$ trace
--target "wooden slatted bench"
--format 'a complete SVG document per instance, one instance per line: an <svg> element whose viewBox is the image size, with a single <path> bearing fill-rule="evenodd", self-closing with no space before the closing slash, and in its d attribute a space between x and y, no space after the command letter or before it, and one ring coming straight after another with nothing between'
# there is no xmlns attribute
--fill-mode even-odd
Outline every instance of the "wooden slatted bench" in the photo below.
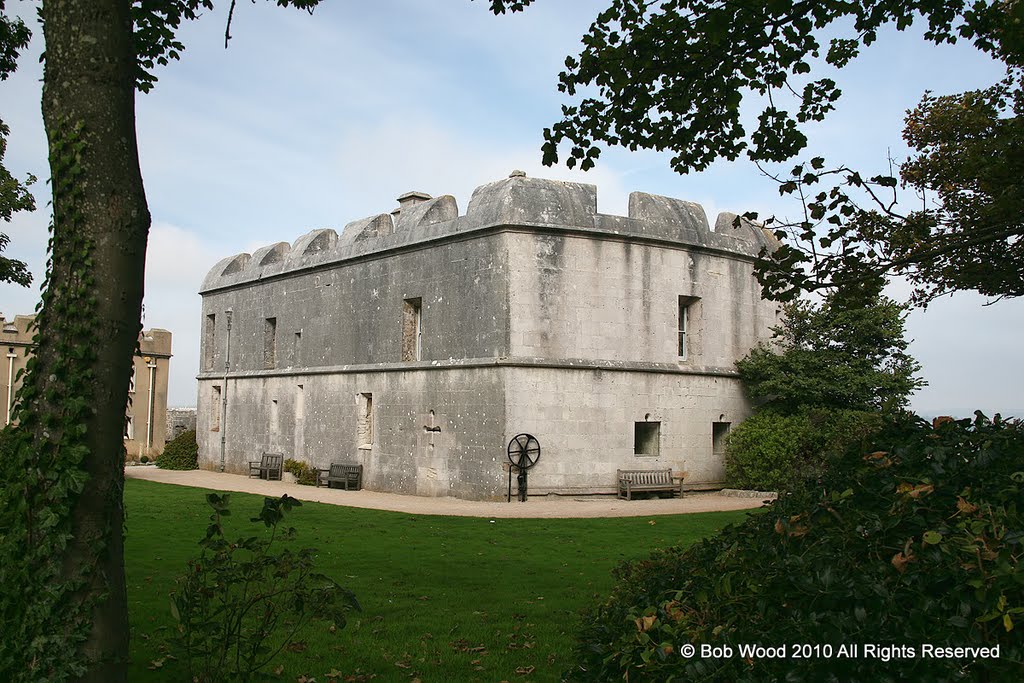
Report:
<svg viewBox="0 0 1024 683"><path fill-rule="evenodd" d="M273 480L282 480L283 458L283 454L273 453L263 453L260 461L249 461L250 470L249 477L257 476L262 479Z"/></svg>
<svg viewBox="0 0 1024 683"><path fill-rule="evenodd" d="M657 470L621 470L617 471L617 487L618 497L631 500L632 494L638 492L655 492L668 491L674 494L678 491L680 497L683 497L682 478L674 478L671 469ZM678 484L675 479L679 479Z"/></svg>
<svg viewBox="0 0 1024 683"><path fill-rule="evenodd" d="M348 463L332 463L328 469L320 469L320 475L317 480L317 486L338 487L342 487L346 490L360 490L361 486L363 467L361 464Z"/></svg>

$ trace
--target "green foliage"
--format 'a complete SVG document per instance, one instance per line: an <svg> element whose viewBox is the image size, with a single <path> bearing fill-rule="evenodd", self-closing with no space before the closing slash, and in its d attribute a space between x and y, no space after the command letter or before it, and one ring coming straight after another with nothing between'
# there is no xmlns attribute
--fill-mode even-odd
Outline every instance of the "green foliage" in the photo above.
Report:
<svg viewBox="0 0 1024 683"><path fill-rule="evenodd" d="M937 44L970 41L976 48L1007 65L1007 80L984 90L945 96L926 95L906 119L904 138L917 155L900 168L901 180L931 200L920 210L899 214L893 170L872 177L840 164L827 170L823 157L796 165L789 176L765 172L802 204L801 221L776 223L781 249L763 254L757 273L767 297L792 301L802 292L837 288L894 274L905 275L915 287L912 300L921 306L945 292L966 289L992 296L1024 295L1024 223L1020 218L1023 132L1024 7L1017 1L916 0L912 2L822 0L766 3L761 0L700 0L680 1L612 0L583 37L580 56L567 58L558 88L572 100L562 108L562 119L544 131L543 158L547 166L559 161L560 148L569 147L565 164L590 169L607 145L673 152L671 166L680 173L704 170L717 159L733 160L744 154L756 162L782 162L796 157L806 146L805 126L824 119L836 106L842 92L828 72L845 67L888 26L901 30L925 22L924 40ZM490 0L491 12L523 11L533 0ZM743 98L753 96L759 100L755 127L748 131L740 115L751 117ZM832 188L820 188L824 180L836 181Z"/></svg>
<svg viewBox="0 0 1024 683"><path fill-rule="evenodd" d="M613 595L586 616L577 640L576 665L568 675L574 681L646 680L814 681L831 680L1014 680L1024 653L1019 624L1024 618L1024 579L1020 565L1024 552L1024 426L1019 422L990 421L979 413L974 421L939 418L932 425L913 417L890 421L867 449L850 449L818 486L797 489L760 514L688 549L673 548L655 553L650 559L620 566ZM739 644L766 645L872 643L906 645L917 649L917 656L893 662L877 657L839 658L747 658L737 653ZM1000 646L999 658L956 659L921 657L920 646L925 643L974 647ZM721 659L679 656L680 645L730 645L734 656Z"/></svg>
<svg viewBox="0 0 1024 683"><path fill-rule="evenodd" d="M914 285L913 300L923 306L936 297L955 290L974 290L989 296L1024 296L1024 253L1020 238L1024 230L1018 207L1024 202L1024 191L1018 180L1024 173L1024 159L1014 151L1024 146L1024 74L1020 70L991 88L940 97L926 93L918 107L907 114L903 136L914 154L899 167L899 182L934 200L906 214L896 211L898 178L884 174L867 179L845 166L825 171L822 157L794 167L788 178L776 178L781 193L797 196L803 202L802 222L777 224L776 235L784 241L774 253L759 260L757 273L767 295L782 299L794 298L800 291L840 287L893 273L903 275ZM830 177L840 183L827 190L813 187Z"/></svg>
<svg viewBox="0 0 1024 683"><path fill-rule="evenodd" d="M792 414L786 414L772 408L762 409L733 429L726 440L726 480L729 487L767 491L788 491L808 480L817 480L823 475L831 460L846 450L850 444L859 443L880 427L881 417L877 413L845 410L827 410L805 407Z"/></svg>
<svg viewBox="0 0 1024 683"><path fill-rule="evenodd" d="M759 346L736 365L749 393L754 397L789 414L806 406L839 410L876 411L890 412L905 407L911 392L924 385L923 381L914 377L920 366L906 351L908 343L904 336L904 308L885 298L868 293L854 298L849 292L832 293L819 305L803 301L786 304L784 324L774 330L779 350Z"/></svg>
<svg viewBox="0 0 1024 683"><path fill-rule="evenodd" d="M132 4L133 31L138 57L138 66L136 76L136 88L142 92L149 92L155 85L157 79L153 72L158 65L166 65L172 60L179 60L185 46L176 36L182 22L198 19L204 10L211 11L215 8L212 0L135 0ZM311 13L322 0L273 0L280 7L293 7ZM225 48L230 38L230 31L236 0L231 0L225 31Z"/></svg>
<svg viewBox="0 0 1024 683"><path fill-rule="evenodd" d="M23 183L14 177L2 163L6 152L9 127L0 120L0 221L9 222L14 213L22 211L33 211L35 207L34 199L27 188L36 180L30 174ZM21 18L5 16L5 0L0 0L0 81L6 80L16 69L18 55L28 44L31 33ZM27 287L32 281L25 262L0 256L0 282L11 282ZM0 255L9 243L9 236L0 231Z"/></svg>
<svg viewBox="0 0 1024 683"><path fill-rule="evenodd" d="M144 455L140 457L140 463L142 464L146 464L150 462L150 460L148 456Z"/></svg>
<svg viewBox="0 0 1024 683"><path fill-rule="evenodd" d="M96 538L76 538L72 533L73 511L89 479L83 464L89 453L85 425L92 411L94 384L91 366L95 356L93 314L94 244L78 230L83 192L82 170L79 161L83 143L83 125L64 120L54 132L50 147L54 216L51 233L60 225L65 232L62 240L51 239L52 257L47 267L46 282L35 322L38 330L33 341L35 350L12 411L18 426L8 426L0 435L0 587L0 627L5 635L0 641L0 681L61 681L81 676L89 665L80 649L92 627L92 609L99 596L87 589L96 581L95 567L113 529L96 529ZM75 554L83 561L65 566L62 560L69 554ZM124 451L109 456L123 463ZM55 294L54 282L60 283L60 297Z"/></svg>
<svg viewBox="0 0 1024 683"><path fill-rule="evenodd" d="M198 448L195 429L182 433L166 444L163 451L155 461L160 469L176 470L193 470L198 468Z"/></svg>
<svg viewBox="0 0 1024 683"><path fill-rule="evenodd" d="M285 460L283 466L285 471L292 473L296 479L296 483L304 485L316 485L319 474L319 470L311 465L303 461L298 461L290 458Z"/></svg>
<svg viewBox="0 0 1024 683"><path fill-rule="evenodd" d="M970 40L980 49L1011 64L1021 64L1020 29L1004 30L1012 21L1015 3L965 3L961 0L928 0L910 3L830 0L772 3L755 0L698 0L652 3L645 0L614 0L600 13L582 40L584 47L579 57L568 57L558 88L576 101L563 107L563 119L545 131L544 163L557 163L559 144L569 142L568 166L589 169L600 155L600 144L673 151L672 166L681 173L704 170L717 158L735 159L744 151L753 160L780 161L794 157L808 142L800 126L824 119L842 93L830 77L811 79L815 68L843 67L858 55L861 48L875 42L878 29L891 24L901 30L922 19L928 23L926 39L935 43L954 42L959 38ZM769 95L750 135L740 120L744 95ZM519 11L530 3L519 0L491 0L492 12ZM820 42L821 35L832 36L826 46Z"/></svg>
<svg viewBox="0 0 1024 683"><path fill-rule="evenodd" d="M262 510L252 522L262 522L269 531L269 537L252 536L231 542L225 538L222 520L229 515L229 495L207 494L206 499L213 510L199 557L189 561L186 574L177 581L177 590L171 594L171 611L178 625L170 643L187 663L191 680L213 683L232 680L249 680L291 642L293 635L311 619L328 620L337 628L345 627L345 611L360 608L354 594L314 568L315 549L307 548L295 552L288 548L275 552L271 549L278 538L286 542L295 539L295 528L279 529L285 513L302 504L286 495L279 499L265 498Z"/></svg>

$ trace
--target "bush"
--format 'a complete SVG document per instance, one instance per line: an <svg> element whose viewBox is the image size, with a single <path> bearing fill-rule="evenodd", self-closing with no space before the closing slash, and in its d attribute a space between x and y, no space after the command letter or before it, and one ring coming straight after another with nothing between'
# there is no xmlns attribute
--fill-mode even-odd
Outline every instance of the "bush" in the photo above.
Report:
<svg viewBox="0 0 1024 683"><path fill-rule="evenodd" d="M148 456L144 455L140 457L140 462L141 464L145 464L149 463L150 459Z"/></svg>
<svg viewBox="0 0 1024 683"><path fill-rule="evenodd" d="M1024 427L1018 422L990 421L979 413L974 422L939 418L932 426L916 418L895 419L873 438L872 449L852 449L837 459L818 487L798 487L765 510L697 545L660 551L648 559L619 566L612 597L585 616L575 649L576 665L565 676L574 681L647 680L817 681L822 680L1014 680L1024 653L1019 623L1024 620L1024 577L1019 566L1024 550ZM794 658L746 657L738 650L741 643L768 646L807 644L834 647L832 658ZM963 647L999 647L999 657L938 658L922 656L922 644ZM865 643L912 648L893 660L864 654ZM705 659L698 655L701 644L732 647L732 656ZM839 645L862 644L859 657L837 657ZM686 658L678 654L685 643L697 646L698 656Z"/></svg>
<svg viewBox="0 0 1024 683"><path fill-rule="evenodd" d="M225 537L221 519L229 514L229 495L207 494L206 499L214 511L204 539L198 542L203 549L198 559L189 560L186 574L177 580L177 590L171 594L171 610L177 625L171 644L188 666L190 680L204 683L237 680L248 681L290 643L295 633L312 618L331 621L337 629L345 627L345 611L360 608L354 594L328 577L314 571L315 549L307 548L294 552L286 547L275 554L271 548L278 539L289 541L295 538L295 529L278 530L284 514L302 503L286 495L279 499L265 498L262 512L251 521L262 522L269 531L268 538L252 536L229 542Z"/></svg>
<svg viewBox="0 0 1024 683"><path fill-rule="evenodd" d="M182 433L177 437L166 444L163 453L156 459L156 463L161 469L178 470L190 470L198 468L197 456L198 450L195 430L190 430Z"/></svg>
<svg viewBox="0 0 1024 683"><path fill-rule="evenodd" d="M817 480L823 475L830 461L854 444L859 444L880 428L882 418L878 414L861 411L812 409L805 407L790 416L772 408L762 409L735 428L726 439L726 480L728 485L735 488L787 491L807 480Z"/></svg>
<svg viewBox="0 0 1024 683"><path fill-rule="evenodd" d="M284 461L284 470L293 474L296 479L296 483L304 485L316 485L319 474L319 470L306 462L294 460L289 458Z"/></svg>

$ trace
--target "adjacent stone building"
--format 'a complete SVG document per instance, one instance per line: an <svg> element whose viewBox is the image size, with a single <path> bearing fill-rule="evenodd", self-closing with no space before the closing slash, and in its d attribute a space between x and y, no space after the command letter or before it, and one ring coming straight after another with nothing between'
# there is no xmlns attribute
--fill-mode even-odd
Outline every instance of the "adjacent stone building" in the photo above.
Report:
<svg viewBox="0 0 1024 683"><path fill-rule="evenodd" d="M597 189L591 185L530 178L519 173L476 189L463 216L452 196L402 195L397 210L349 223L340 235L328 228L220 261L202 283L203 325L197 423L201 467L242 473L264 451L280 452L320 467L339 461L364 464L364 486L372 490L478 499L505 497L508 483L506 447L512 436L526 431L539 439L543 455L530 473L530 494L613 492L616 470L668 468L686 473L689 486L710 487L723 480L722 442L730 427L750 412L733 364L758 342L768 339L778 316L775 305L762 300L752 269L754 258L771 239L753 225L733 229L733 214L722 214L712 232L699 204L637 192L630 195L628 217L597 213Z"/></svg>
<svg viewBox="0 0 1024 683"><path fill-rule="evenodd" d="M180 407L176 408L168 408L167 413L165 438L168 442L188 431L194 431L196 428L196 409L191 407Z"/></svg>
<svg viewBox="0 0 1024 683"><path fill-rule="evenodd" d="M134 357L133 373L130 387L129 404L126 409L126 458L137 461L143 455L153 458L162 452L165 440L168 376L172 334L166 330L156 328L143 331L139 340L140 350ZM11 423L13 399L21 384L18 373L25 368L32 353L33 315L18 315L10 322L0 315L0 342L6 351L6 361L0 370L5 403L2 417L4 425Z"/></svg>

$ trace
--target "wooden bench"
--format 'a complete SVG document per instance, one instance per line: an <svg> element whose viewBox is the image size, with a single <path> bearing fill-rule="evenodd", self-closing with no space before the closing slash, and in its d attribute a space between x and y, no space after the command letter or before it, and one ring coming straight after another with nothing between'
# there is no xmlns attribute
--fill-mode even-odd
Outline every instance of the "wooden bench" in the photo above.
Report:
<svg viewBox="0 0 1024 683"><path fill-rule="evenodd" d="M360 490L361 486L363 467L361 464L346 463L332 463L328 469L320 469L320 473L317 480L317 486L338 487L342 487L346 490Z"/></svg>
<svg viewBox="0 0 1024 683"><path fill-rule="evenodd" d="M656 470L621 470L617 471L617 487L618 497L631 500L632 494L638 492L655 492L668 491L674 494L678 491L680 497L683 497L682 477L673 477L672 469Z"/></svg>
<svg viewBox="0 0 1024 683"><path fill-rule="evenodd" d="M273 453L263 453L260 461L249 461L250 470L249 477L257 476L262 479L273 480L282 480L283 459L283 454Z"/></svg>

